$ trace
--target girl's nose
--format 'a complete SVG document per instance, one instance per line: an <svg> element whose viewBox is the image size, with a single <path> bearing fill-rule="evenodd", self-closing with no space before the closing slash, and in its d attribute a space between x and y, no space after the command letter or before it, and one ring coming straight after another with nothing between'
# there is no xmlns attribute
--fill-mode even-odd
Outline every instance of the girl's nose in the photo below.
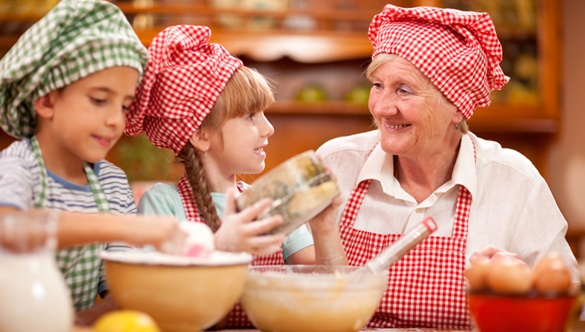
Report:
<svg viewBox="0 0 585 332"><path fill-rule="evenodd" d="M274 133L274 128L265 115L263 111L261 114L261 135L264 137L269 137L273 135Z"/></svg>

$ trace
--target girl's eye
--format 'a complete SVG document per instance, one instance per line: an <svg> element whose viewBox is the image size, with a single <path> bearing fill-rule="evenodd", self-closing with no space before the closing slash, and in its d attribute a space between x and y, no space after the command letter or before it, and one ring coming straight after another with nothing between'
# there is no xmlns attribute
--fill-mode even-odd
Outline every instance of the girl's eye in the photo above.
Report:
<svg viewBox="0 0 585 332"><path fill-rule="evenodd" d="M129 106L124 106L126 105L122 106L122 109L124 113L128 113L130 111L129 107L130 108Z"/></svg>
<svg viewBox="0 0 585 332"><path fill-rule="evenodd" d="M250 114L246 115L245 119L249 120L253 120L256 114L257 113L248 113Z"/></svg>

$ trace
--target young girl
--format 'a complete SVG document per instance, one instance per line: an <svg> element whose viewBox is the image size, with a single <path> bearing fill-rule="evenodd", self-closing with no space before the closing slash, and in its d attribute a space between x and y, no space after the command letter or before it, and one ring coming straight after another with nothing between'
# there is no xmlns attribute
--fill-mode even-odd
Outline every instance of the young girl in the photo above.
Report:
<svg viewBox="0 0 585 332"><path fill-rule="evenodd" d="M262 235L282 221L280 216L252 222L219 221L222 213L233 213L235 192L245 191L247 184L236 181L236 174L257 174L265 168L265 149L274 130L263 112L274 100L272 91L265 79L257 72L244 66L241 61L227 52L221 45L208 43L211 33L208 27L183 25L169 27L156 36L149 48L149 60L144 79L141 83L127 117L126 133L132 135L145 133L156 147L171 149L184 164L185 172L177 185L157 184L143 195L139 204L139 212L170 215L206 223L215 233L215 244L217 249L229 251L246 251L257 255L252 264L310 264L315 263L346 264L337 226L334 222L335 205L310 223L316 243L305 225L301 227L284 239L283 235ZM229 326L246 326L245 317L239 309L230 316Z"/></svg>

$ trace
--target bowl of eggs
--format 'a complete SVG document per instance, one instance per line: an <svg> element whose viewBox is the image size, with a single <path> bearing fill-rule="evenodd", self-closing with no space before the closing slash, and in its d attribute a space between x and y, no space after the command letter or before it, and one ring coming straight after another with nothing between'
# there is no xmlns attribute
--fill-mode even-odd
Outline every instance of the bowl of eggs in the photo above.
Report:
<svg viewBox="0 0 585 332"><path fill-rule="evenodd" d="M387 285L387 271L364 274L354 273L360 267L346 266L296 265L286 266L254 266L249 269L241 302L242 307L255 327L262 331L297 332L336 332L340 331L355 332L361 330L375 313Z"/></svg>
<svg viewBox="0 0 585 332"><path fill-rule="evenodd" d="M309 150L287 160L260 177L244 192L236 200L237 210L242 210L267 197L273 200L272 205L261 214L260 218L276 215L282 215L284 222L269 232L270 234L281 233L287 235L325 209L340 192L336 182L313 151Z"/></svg>
<svg viewBox="0 0 585 332"><path fill-rule="evenodd" d="M471 262L470 266L465 272L468 284L468 302L471 316L476 327L481 332L532 331L536 332L555 331L565 331L576 316L580 306L578 301L579 285L575 284L569 268L559 254L552 253L546 255L532 268L522 261L509 255L496 255L491 258L484 256L475 257Z"/></svg>

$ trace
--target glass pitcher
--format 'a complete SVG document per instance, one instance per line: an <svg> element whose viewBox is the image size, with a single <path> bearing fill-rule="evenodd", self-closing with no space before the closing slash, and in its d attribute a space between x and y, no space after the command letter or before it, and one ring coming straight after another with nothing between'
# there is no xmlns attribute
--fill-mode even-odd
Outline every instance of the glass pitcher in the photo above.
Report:
<svg viewBox="0 0 585 332"><path fill-rule="evenodd" d="M37 211L33 213L11 213L0 216L0 332L27 331L60 332L71 331L73 326L73 307L68 288L55 262L57 220L58 216L57 212Z"/></svg>

